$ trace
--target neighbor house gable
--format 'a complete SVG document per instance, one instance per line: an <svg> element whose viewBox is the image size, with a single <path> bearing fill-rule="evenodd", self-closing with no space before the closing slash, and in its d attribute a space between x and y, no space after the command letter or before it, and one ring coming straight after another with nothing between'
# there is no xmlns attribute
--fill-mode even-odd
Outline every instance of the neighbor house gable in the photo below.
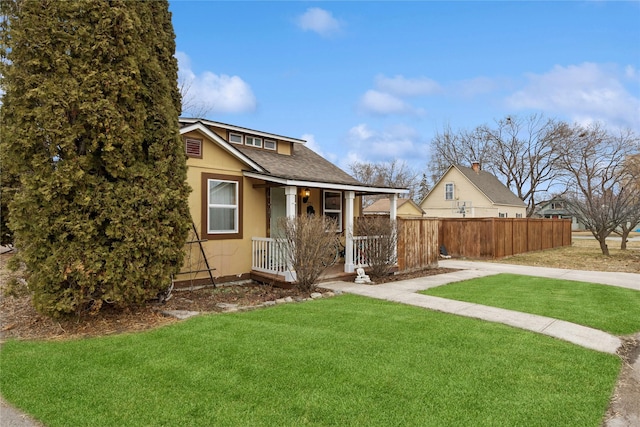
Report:
<svg viewBox="0 0 640 427"><path fill-rule="evenodd" d="M494 176L487 172L478 169L470 168L459 165L451 165L425 197L420 204L427 216L446 217L513 217L517 218L526 216L526 205Z"/></svg>
<svg viewBox="0 0 640 427"><path fill-rule="evenodd" d="M405 217L419 217L423 216L424 212L412 199L402 198L397 198L397 215ZM390 211L391 201L387 198L382 198L377 200L372 204L364 209L363 212L366 215L390 215Z"/></svg>

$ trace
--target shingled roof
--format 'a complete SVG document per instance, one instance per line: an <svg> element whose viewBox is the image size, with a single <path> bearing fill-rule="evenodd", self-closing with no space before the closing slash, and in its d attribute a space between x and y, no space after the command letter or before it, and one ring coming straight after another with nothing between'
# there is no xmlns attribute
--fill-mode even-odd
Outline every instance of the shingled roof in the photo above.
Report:
<svg viewBox="0 0 640 427"><path fill-rule="evenodd" d="M524 202L519 198L492 174L488 172L481 170L476 171L472 168L457 164L459 165L452 165L457 169L474 185L493 203L503 205L526 206Z"/></svg>
<svg viewBox="0 0 640 427"><path fill-rule="evenodd" d="M267 174L275 177L293 180L313 181L349 185L365 185L360 182L333 164L302 144L295 144L291 155L278 154L272 151L254 149L243 146L234 147L243 154L258 164L267 171Z"/></svg>

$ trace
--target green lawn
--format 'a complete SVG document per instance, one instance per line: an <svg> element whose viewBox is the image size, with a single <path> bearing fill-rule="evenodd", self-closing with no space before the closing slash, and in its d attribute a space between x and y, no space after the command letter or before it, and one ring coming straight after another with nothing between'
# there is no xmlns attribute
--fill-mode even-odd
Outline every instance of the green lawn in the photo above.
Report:
<svg viewBox="0 0 640 427"><path fill-rule="evenodd" d="M303 425L334 426L505 426L600 426L622 363L617 356L591 351L559 340L501 325L357 296L344 296L247 312L200 317L149 332L63 342L6 342L0 354L0 390L5 398L51 426L298 426Z"/></svg>
<svg viewBox="0 0 640 427"><path fill-rule="evenodd" d="M598 284L507 274L500 274L461 282L454 283L422 291L423 294L476 303L556 318L606 331L618 335L626 335L640 331L640 292L633 290Z"/></svg>

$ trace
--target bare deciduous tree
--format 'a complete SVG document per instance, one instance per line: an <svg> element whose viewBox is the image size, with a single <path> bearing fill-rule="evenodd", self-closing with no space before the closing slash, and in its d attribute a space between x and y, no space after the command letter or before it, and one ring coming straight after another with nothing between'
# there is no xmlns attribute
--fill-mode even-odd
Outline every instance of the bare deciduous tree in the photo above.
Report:
<svg viewBox="0 0 640 427"><path fill-rule="evenodd" d="M610 255L605 239L637 212L639 204L637 191L632 186L638 184L626 162L630 155L638 153L638 139L633 132L626 130L615 134L607 130L601 124L597 123L586 127L575 125L566 136L562 144L559 144L561 164L567 173L566 180L567 191L566 196L572 214L578 218L599 242L603 255Z"/></svg>
<svg viewBox="0 0 640 427"><path fill-rule="evenodd" d="M451 164L471 165L474 161L478 161L484 170L491 172L527 204L527 216L534 214L537 195L548 191L559 175L557 147L557 141L565 135L567 126L562 122L547 118L537 113L524 118L512 116L497 121L495 126L482 125L471 131L463 130L455 132L449 127L437 134L432 141L432 163L430 167L433 179L437 180Z"/></svg>
<svg viewBox="0 0 640 427"><path fill-rule="evenodd" d="M304 215L294 218L284 218L280 220L281 239L283 239L282 254L287 263L296 273L297 286L302 290L309 291L314 289L316 280L331 263L335 255L337 240L336 234L328 231L337 228L332 220L324 216L311 216Z"/></svg>
<svg viewBox="0 0 640 427"><path fill-rule="evenodd" d="M558 156L557 149L558 143L565 135L567 131L567 124L552 119L548 119L538 114L534 114L525 118L511 117L498 121L495 128L484 126L479 128L478 132L491 148L487 167L498 177L521 199L527 203L527 216L532 216L536 206L536 197L538 193L547 193L552 184L556 183L561 170L558 166Z"/></svg>
<svg viewBox="0 0 640 427"><path fill-rule="evenodd" d="M178 79L178 87L182 100L182 108L181 115L187 115L194 118L205 118L212 110L214 106L198 98L198 95L193 88L194 79L179 72Z"/></svg>
<svg viewBox="0 0 640 427"><path fill-rule="evenodd" d="M442 131L437 132L431 142L431 162L429 166L432 182L436 182L446 171L453 164L460 164L469 166L474 162L478 162L485 167L489 164L491 146L488 145L488 141L475 129L471 131L463 129L455 131L448 124Z"/></svg>
<svg viewBox="0 0 640 427"><path fill-rule="evenodd" d="M632 193L629 196L630 198L628 218L622 222L619 228L613 232L621 236L621 250L626 250L628 237L630 233L640 222L640 154L636 154L628 157L625 162L625 173L627 176L624 191Z"/></svg>
<svg viewBox="0 0 640 427"><path fill-rule="evenodd" d="M388 275L397 264L397 223L394 221L390 221L388 217L372 216L359 218L356 224L356 234L359 236L365 236L367 239L356 241L355 244L361 246L356 250L362 250L368 262L370 270L369 273L376 277L382 277Z"/></svg>
<svg viewBox="0 0 640 427"><path fill-rule="evenodd" d="M405 188L409 189L408 197L414 199L419 196L420 190L420 174L408 166L406 162L395 159L390 162L375 163L357 162L352 163L349 167L352 174L357 180L368 185L374 186L398 188ZM382 196L363 196L363 204L365 207L370 205Z"/></svg>

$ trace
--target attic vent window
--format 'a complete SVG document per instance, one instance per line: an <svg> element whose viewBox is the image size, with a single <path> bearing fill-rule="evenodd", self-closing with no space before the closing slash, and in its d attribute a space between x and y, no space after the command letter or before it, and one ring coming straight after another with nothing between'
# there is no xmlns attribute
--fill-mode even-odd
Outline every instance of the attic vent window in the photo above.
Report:
<svg viewBox="0 0 640 427"><path fill-rule="evenodd" d="M202 158L202 140L198 139L194 139L187 138L185 141L185 147L187 156L190 157Z"/></svg>
<svg viewBox="0 0 640 427"><path fill-rule="evenodd" d="M245 145L257 147L262 147L262 139L260 138L255 137L247 136L245 141Z"/></svg>
<svg viewBox="0 0 640 427"><path fill-rule="evenodd" d="M239 134L230 133L229 136L229 142L234 143L242 144L243 142L243 136Z"/></svg>
<svg viewBox="0 0 640 427"><path fill-rule="evenodd" d="M272 150L275 150L276 148L276 141L267 139L265 139L264 142L264 148Z"/></svg>

